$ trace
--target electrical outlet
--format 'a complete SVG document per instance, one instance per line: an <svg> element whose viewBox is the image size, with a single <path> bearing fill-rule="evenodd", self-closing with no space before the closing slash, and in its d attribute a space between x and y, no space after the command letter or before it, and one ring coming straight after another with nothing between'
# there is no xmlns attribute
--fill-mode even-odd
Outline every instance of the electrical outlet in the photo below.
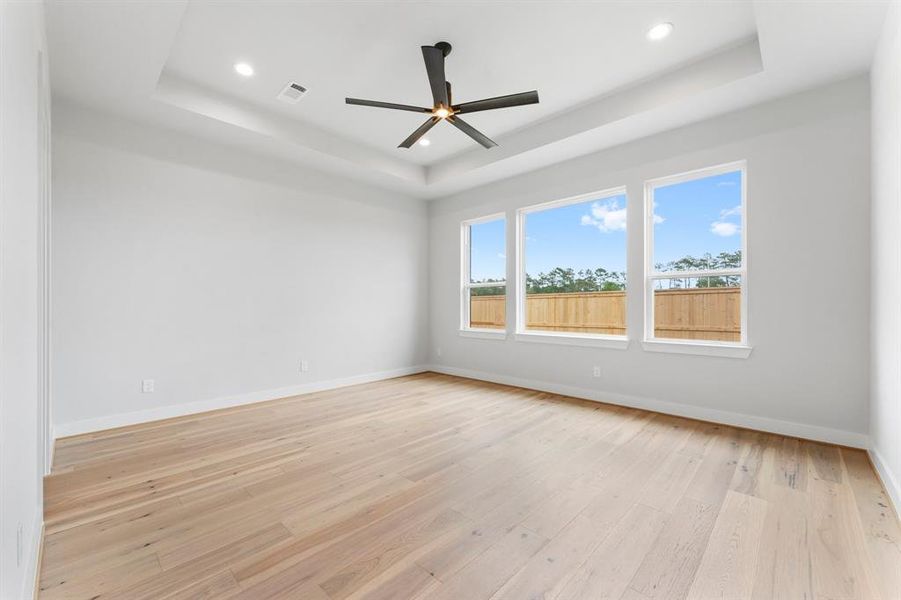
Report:
<svg viewBox="0 0 901 600"><path fill-rule="evenodd" d="M592 377L596 378L600 378L601 376L601 367L599 366L594 366L592 372Z"/></svg>
<svg viewBox="0 0 901 600"><path fill-rule="evenodd" d="M304 372L304 373L309 371L309 362L306 360L302 360L300 363L300 372Z"/></svg>
<svg viewBox="0 0 901 600"><path fill-rule="evenodd" d="M155 388L155 381L152 379L144 379L141 383L141 389L142 393L153 393Z"/></svg>
<svg viewBox="0 0 901 600"><path fill-rule="evenodd" d="M23 546L24 542L23 535L23 527L21 523L18 523L17 528L16 549L16 553L17 567L21 567L23 556Z"/></svg>
<svg viewBox="0 0 901 600"><path fill-rule="evenodd" d="M437 349L436 347L436 355L437 357L441 357L442 355L442 350L439 346Z"/></svg>

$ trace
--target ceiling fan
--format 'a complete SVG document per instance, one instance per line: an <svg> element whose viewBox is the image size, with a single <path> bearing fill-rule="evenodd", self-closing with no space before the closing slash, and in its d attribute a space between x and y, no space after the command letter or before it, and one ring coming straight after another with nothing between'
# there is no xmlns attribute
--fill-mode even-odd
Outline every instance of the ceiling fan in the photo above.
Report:
<svg viewBox="0 0 901 600"><path fill-rule="evenodd" d="M430 118L418 128L397 147L402 148L409 148L421 138L439 121L444 120L450 123L486 148L498 146L495 142L461 119L458 115L481 111L539 103L538 91L531 91L458 104L452 104L451 85L445 78L445 58L451 51L451 45L446 42L439 42L432 46L421 46L434 103L432 108L352 98L346 98L346 104L385 108L431 114Z"/></svg>

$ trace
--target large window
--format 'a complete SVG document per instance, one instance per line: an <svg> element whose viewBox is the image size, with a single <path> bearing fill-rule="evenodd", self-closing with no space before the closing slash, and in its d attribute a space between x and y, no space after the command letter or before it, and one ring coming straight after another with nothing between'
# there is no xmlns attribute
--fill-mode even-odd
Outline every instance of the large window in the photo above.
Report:
<svg viewBox="0 0 901 600"><path fill-rule="evenodd" d="M462 316L461 329L465 331L504 331L506 322L506 252L505 219L503 215L493 215L480 219L467 221L462 224L462 277L461 296Z"/></svg>
<svg viewBox="0 0 901 600"><path fill-rule="evenodd" d="M519 210L519 272L518 333L561 337L624 338L626 331L626 255L627 201L624 187Z"/></svg>
<svg viewBox="0 0 901 600"><path fill-rule="evenodd" d="M646 315L645 336L647 340L716 345L747 345L747 286L745 164L741 162L651 181L646 184Z"/></svg>

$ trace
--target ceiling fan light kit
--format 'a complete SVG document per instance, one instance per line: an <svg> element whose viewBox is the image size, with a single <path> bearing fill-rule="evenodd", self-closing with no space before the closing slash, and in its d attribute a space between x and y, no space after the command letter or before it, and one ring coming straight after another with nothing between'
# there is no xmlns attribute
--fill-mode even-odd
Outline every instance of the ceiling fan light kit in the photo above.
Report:
<svg viewBox="0 0 901 600"><path fill-rule="evenodd" d="M453 104L450 82L445 79L445 58L450 54L452 47L448 42L439 42L432 46L421 47L433 98L433 104L431 108L353 98L346 98L347 104L417 112L430 114L429 118L397 147L409 149L435 125L442 120L447 121L487 149L497 146L495 142L461 119L458 115L476 112L539 103L538 92L532 91L508 95L459 104Z"/></svg>

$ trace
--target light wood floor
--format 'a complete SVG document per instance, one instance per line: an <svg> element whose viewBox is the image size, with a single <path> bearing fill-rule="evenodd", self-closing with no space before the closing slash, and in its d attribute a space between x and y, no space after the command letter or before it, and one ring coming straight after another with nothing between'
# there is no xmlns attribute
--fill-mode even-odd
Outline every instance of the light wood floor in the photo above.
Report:
<svg viewBox="0 0 901 600"><path fill-rule="evenodd" d="M41 598L214 598L526 600L537 598L574 599L894 599L901 598L901 530L864 452L435 374L425 374L58 441L53 474L46 479L46 534L40 580Z"/></svg>

